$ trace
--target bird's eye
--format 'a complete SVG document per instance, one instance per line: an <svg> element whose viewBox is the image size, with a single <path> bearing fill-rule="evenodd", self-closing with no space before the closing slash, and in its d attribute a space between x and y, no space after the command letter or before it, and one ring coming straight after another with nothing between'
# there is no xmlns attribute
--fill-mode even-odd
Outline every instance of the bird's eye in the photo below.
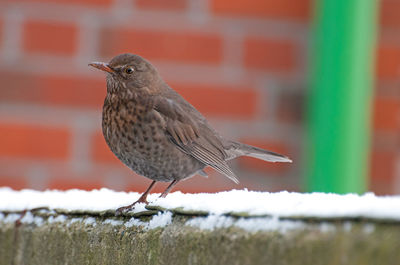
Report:
<svg viewBox="0 0 400 265"><path fill-rule="evenodd" d="M134 71L133 67L126 67L125 69L125 73L128 74L132 74Z"/></svg>

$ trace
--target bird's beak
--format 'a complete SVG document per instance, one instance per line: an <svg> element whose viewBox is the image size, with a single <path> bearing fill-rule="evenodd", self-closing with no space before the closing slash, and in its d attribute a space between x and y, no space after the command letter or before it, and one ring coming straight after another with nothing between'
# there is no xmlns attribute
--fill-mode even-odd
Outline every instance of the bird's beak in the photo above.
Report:
<svg viewBox="0 0 400 265"><path fill-rule="evenodd" d="M112 73L115 71L111 68L110 68L108 64L101 62L93 62L88 64L90 65L88 66L91 66L101 70L104 71L111 73Z"/></svg>

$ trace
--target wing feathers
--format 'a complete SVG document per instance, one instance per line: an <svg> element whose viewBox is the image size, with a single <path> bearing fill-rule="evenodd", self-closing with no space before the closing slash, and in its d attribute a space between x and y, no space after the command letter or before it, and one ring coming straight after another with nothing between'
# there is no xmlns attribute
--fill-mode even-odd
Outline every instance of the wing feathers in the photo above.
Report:
<svg viewBox="0 0 400 265"><path fill-rule="evenodd" d="M196 145L194 145L191 154L192 155L200 161L212 167L218 171L219 172L223 174L236 183L240 183L239 182L236 176L232 171L225 161L211 152Z"/></svg>
<svg viewBox="0 0 400 265"><path fill-rule="evenodd" d="M284 155L267 150L256 147L238 142L227 140L229 141L226 141L225 149L228 155L227 161L228 160L242 156L248 156L270 162L292 162L292 160Z"/></svg>
<svg viewBox="0 0 400 265"><path fill-rule="evenodd" d="M189 114L192 112L194 113L195 109L191 109L186 105L185 105L188 109L184 111L178 104L175 104L173 100L162 97L154 97L155 105L154 110L158 112L165 121L166 127L166 131L170 136L172 141L184 152L192 156L204 164L212 167L219 172L223 174L236 183L239 183L235 175L225 161L226 155L224 148L218 135L204 123L205 119L200 119L197 124L192 120ZM200 115L196 111L196 115Z"/></svg>

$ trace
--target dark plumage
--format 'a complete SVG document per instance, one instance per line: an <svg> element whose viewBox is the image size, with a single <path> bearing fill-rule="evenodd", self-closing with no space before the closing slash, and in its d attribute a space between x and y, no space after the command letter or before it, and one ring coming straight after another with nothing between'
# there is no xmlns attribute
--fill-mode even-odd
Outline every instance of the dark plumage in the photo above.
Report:
<svg viewBox="0 0 400 265"><path fill-rule="evenodd" d="M197 173L204 175L203 168L210 166L238 184L237 178L228 165L226 161L239 156L249 156L272 162L292 162L288 157L276 153L223 138L214 130L203 116L190 104L165 83L157 71L148 61L138 55L128 54L122 54L113 58L108 64L95 62L89 65L107 72L107 95L104 102L102 124L103 133L106 141L112 152L127 166L139 174L153 180L152 184L137 202L147 202L146 198L156 181L172 182L161 196L165 197L172 187L179 181ZM136 202L131 205L118 209L119 212L132 208Z"/></svg>

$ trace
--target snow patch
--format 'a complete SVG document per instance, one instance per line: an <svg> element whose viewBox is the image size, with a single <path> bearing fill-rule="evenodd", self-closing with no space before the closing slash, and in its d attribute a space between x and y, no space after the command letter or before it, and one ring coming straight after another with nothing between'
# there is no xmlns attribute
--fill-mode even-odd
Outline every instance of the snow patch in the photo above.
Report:
<svg viewBox="0 0 400 265"><path fill-rule="evenodd" d="M107 219L103 221L103 224L109 224L113 226L119 226L123 224L124 222L120 220L108 219Z"/></svg>
<svg viewBox="0 0 400 265"><path fill-rule="evenodd" d="M8 214L2 221L6 223L15 223L15 221L16 221L22 216L19 214Z"/></svg>
<svg viewBox="0 0 400 265"><path fill-rule="evenodd" d="M194 218L186 222L186 225L200 228L206 230L212 230L222 228L226 228L230 227L235 226L240 228L251 232L264 231L278 231L283 233L288 231L305 227L304 223L300 221L279 220L277 217L248 218L242 218L236 219L231 217L216 215L212 215L205 217L200 217Z"/></svg>
<svg viewBox="0 0 400 265"><path fill-rule="evenodd" d="M21 219L21 214L20 217L20 222L26 224L30 224L34 223L35 225L40 226L44 223L44 219L43 218L39 216L35 216L30 212L29 211L25 213L25 214Z"/></svg>
<svg viewBox="0 0 400 265"><path fill-rule="evenodd" d="M132 218L127 222L124 224L126 228L127 227L140 226L144 228L145 229L154 229L160 227L164 227L168 225L172 222L172 213L170 212L162 212L164 213L159 212L158 214L153 216L151 220L148 222L144 222L139 219L133 218Z"/></svg>
<svg viewBox="0 0 400 265"><path fill-rule="evenodd" d="M197 217L187 221L185 224L189 226L197 227L201 229L208 230L213 230L219 228L226 228L232 226L234 220L232 217L222 216L213 214L206 217Z"/></svg>
<svg viewBox="0 0 400 265"><path fill-rule="evenodd" d="M133 217L129 220L130 221L124 223L124 226L130 228L128 227L139 226L145 226L146 224L147 223L143 222L140 220Z"/></svg>
<svg viewBox="0 0 400 265"><path fill-rule="evenodd" d="M163 213L159 212L158 214L153 216L153 217L149 222L147 226L148 229L154 229L160 227L164 227L172 223L172 213L170 212L165 212Z"/></svg>
<svg viewBox="0 0 400 265"><path fill-rule="evenodd" d="M85 225L90 225L95 226L96 224L96 219L93 217L88 217L84 219L83 222Z"/></svg>
<svg viewBox="0 0 400 265"><path fill-rule="evenodd" d="M254 218L246 219L242 218L237 221L235 225L245 230L254 232L259 231L278 231L282 233L292 230L300 229L305 227L305 224L303 222L299 221L280 220L276 217L271 218Z"/></svg>
<svg viewBox="0 0 400 265"><path fill-rule="evenodd" d="M232 226L236 226L250 231L271 230L287 231L299 228L305 224L300 221L282 220L282 218L289 217L320 218L363 218L391 220L400 221L400 196L377 196L372 193L367 193L363 195L351 194L342 195L325 193L299 193L283 191L275 193L240 190L215 193L185 194L178 192L171 193L165 198L158 198L160 194L152 194L148 197L150 205L163 207L171 210L179 207L182 211L206 212L210 214L205 217L198 217L190 219L185 223L188 225L210 230ZM21 218L21 222L39 225L46 221L50 223L65 222L69 225L82 221L85 225L96 225L96 219L92 217L68 219L66 215L50 216L46 220L33 214L28 211L23 217L15 213L5 214L1 212L14 212L41 207L45 207L51 210L40 210L55 214L54 209L63 209L67 211L101 211L113 209L130 204L139 198L139 193L116 192L105 188L91 191L73 190L64 191L48 190L43 192L30 190L15 191L9 188L0 188L0 220L4 222L14 222ZM127 227L140 226L146 229L152 229L170 224L172 220L172 214L170 210L153 216L147 223L133 217L128 221L121 221L110 218L102 223L114 225L123 225ZM232 213L242 214L250 216L265 216L267 217L235 218L224 215ZM321 230L328 231L334 230L330 224L325 222L320 224ZM136 205L134 212L146 211L145 205L141 203ZM352 229L351 223L344 223L343 229L347 231ZM374 226L366 226L365 231L369 233L374 231Z"/></svg>
<svg viewBox="0 0 400 265"><path fill-rule="evenodd" d="M170 209L179 207L187 211L205 211L211 214L220 215L232 212L244 212L250 215L267 215L283 217L291 217L295 216L329 218L363 217L367 218L400 220L400 196L377 196L372 193L367 193L363 195L351 194L342 195L325 193L299 193L283 191L275 193L240 190L234 190L225 192L214 193L184 194L180 192L171 193L165 198L158 198L159 194L153 194L149 195L150 204ZM131 203L140 197L139 193L116 192L105 188L91 191L73 190L64 191L48 190L43 192L30 190L15 191L9 188L0 188L0 211L19 211L41 207L47 207L51 209L62 209L74 211L100 211L114 209ZM145 210L145 204L137 204L133 212L140 212Z"/></svg>
<svg viewBox="0 0 400 265"><path fill-rule="evenodd" d="M181 207L186 210L206 211L210 213L219 215L231 212L244 212L250 215L267 215L283 217L300 217L338 218L361 217L380 219L385 219L400 220L400 196L387 196L381 197L377 196L372 193L367 193L363 195L351 194L342 195L329 193L299 193L283 191L275 193L240 190L227 191L213 194L184 194L180 192L175 192L171 194L166 198L160 198L152 204L167 208L174 208Z"/></svg>
<svg viewBox="0 0 400 265"><path fill-rule="evenodd" d="M369 224L365 224L363 227L363 232L367 234L370 234L374 232L375 230L375 225L371 223L367 223Z"/></svg>
<svg viewBox="0 0 400 265"><path fill-rule="evenodd" d="M55 223L59 222L61 223L66 222L67 218L65 215L59 215L55 217L54 216L50 216L47 220L48 223Z"/></svg>
<svg viewBox="0 0 400 265"><path fill-rule="evenodd" d="M134 192L130 193L122 192L116 192L105 188L98 190L87 191L74 189L65 191L52 190L40 191L31 190L27 189L19 191L15 191L7 187L5 188L0 188L0 211L21 211L26 209L30 209L42 207L46 207L50 209L57 209L91 211L101 211L109 209L115 209L121 206L126 206L139 198L140 194ZM144 204L139 204L137 208L138 212L144 210ZM153 194L148 197L154 199L158 196Z"/></svg>

